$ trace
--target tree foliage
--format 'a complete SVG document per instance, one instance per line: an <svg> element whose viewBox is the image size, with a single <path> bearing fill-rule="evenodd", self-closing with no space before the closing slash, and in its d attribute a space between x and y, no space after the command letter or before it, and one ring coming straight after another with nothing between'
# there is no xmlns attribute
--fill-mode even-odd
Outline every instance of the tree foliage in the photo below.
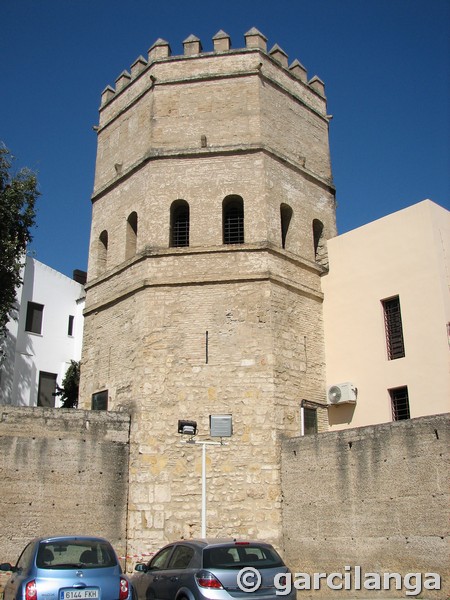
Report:
<svg viewBox="0 0 450 600"><path fill-rule="evenodd" d="M27 168L23 168L14 175L11 172L13 157L10 152L4 145L0 143L0 342L6 335L6 326L13 313L16 297L17 288L21 283L21 271L24 261L27 243L32 240L30 231L35 222L35 203L39 193L37 189L37 179L35 174Z"/></svg>
<svg viewBox="0 0 450 600"><path fill-rule="evenodd" d="M62 408L76 408L78 405L79 383L80 375L80 363L71 359L71 363L67 370L61 386L57 386L57 390L54 396L60 396L62 403Z"/></svg>

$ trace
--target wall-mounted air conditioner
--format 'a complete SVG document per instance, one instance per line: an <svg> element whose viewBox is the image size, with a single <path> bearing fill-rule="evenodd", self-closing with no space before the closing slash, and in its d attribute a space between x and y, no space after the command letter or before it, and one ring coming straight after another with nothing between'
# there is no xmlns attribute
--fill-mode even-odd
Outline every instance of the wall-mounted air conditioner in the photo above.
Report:
<svg viewBox="0 0 450 600"><path fill-rule="evenodd" d="M345 382L328 387L328 404L333 405L348 403L355 403L357 399L357 388L353 384L349 382Z"/></svg>

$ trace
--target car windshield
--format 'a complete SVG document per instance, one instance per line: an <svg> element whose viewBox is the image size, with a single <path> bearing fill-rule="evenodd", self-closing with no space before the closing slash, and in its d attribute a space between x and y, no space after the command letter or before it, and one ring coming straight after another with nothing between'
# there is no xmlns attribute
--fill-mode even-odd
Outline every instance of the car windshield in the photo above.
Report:
<svg viewBox="0 0 450 600"><path fill-rule="evenodd" d="M279 567L284 565L282 560L273 548L256 544L235 544L225 546L205 548L203 552L203 564L204 568L235 569L240 569L245 566L251 566L259 569Z"/></svg>
<svg viewBox="0 0 450 600"><path fill-rule="evenodd" d="M47 569L81 568L101 568L112 567L118 564L113 549L107 542L79 539L77 540L59 540L44 542L40 543L37 555L36 562L37 567Z"/></svg>

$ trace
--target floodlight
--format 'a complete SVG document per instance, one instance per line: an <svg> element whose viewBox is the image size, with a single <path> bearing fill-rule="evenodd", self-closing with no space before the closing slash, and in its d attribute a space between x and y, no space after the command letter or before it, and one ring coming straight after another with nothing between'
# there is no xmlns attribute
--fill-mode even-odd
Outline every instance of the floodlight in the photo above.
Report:
<svg viewBox="0 0 450 600"><path fill-rule="evenodd" d="M196 421L188 420L178 420L178 433L185 435L195 436L197 432L197 423Z"/></svg>

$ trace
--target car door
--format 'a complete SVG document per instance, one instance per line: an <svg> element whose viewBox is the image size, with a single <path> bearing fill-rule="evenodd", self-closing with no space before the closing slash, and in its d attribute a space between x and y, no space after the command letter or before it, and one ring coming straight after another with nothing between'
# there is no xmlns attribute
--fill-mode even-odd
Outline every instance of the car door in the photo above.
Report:
<svg viewBox="0 0 450 600"><path fill-rule="evenodd" d="M137 592L139 600L156 600L160 597L161 589L160 591L161 578L164 574L169 560L174 548L174 545L169 545L160 550L148 563L146 572L142 572L138 579L134 579L133 583Z"/></svg>
<svg viewBox="0 0 450 600"><path fill-rule="evenodd" d="M172 600L176 597L178 590L182 587L189 587L190 571L188 570L195 552L193 548L184 544L177 544L168 561L167 566L161 573L159 578L157 587L158 591L157 600Z"/></svg>
<svg viewBox="0 0 450 600"><path fill-rule="evenodd" d="M3 596L4 600L13 600L22 597L22 589L24 581L26 581L29 575L33 557L34 557L35 543L31 542L25 547L18 560L15 569L8 582L6 583Z"/></svg>

